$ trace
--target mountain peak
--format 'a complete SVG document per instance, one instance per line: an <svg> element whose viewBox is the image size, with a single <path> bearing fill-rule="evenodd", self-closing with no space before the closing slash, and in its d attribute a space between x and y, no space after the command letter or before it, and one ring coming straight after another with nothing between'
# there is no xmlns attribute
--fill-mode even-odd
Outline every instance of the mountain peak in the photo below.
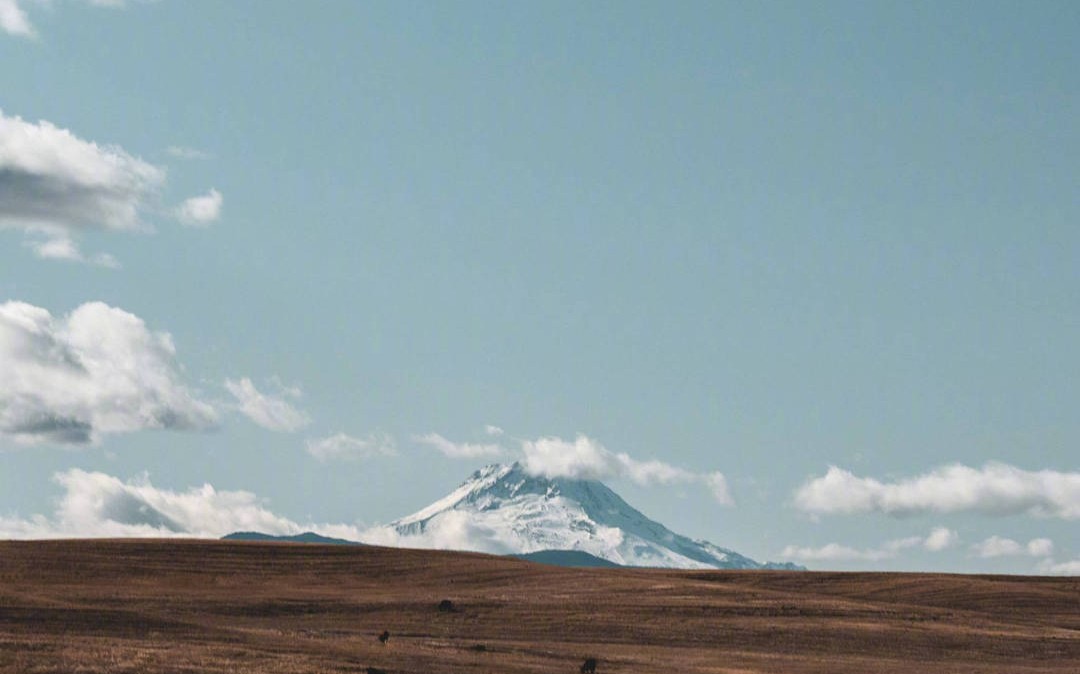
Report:
<svg viewBox="0 0 1080 674"><path fill-rule="evenodd" d="M524 554L547 550L572 550L584 552L620 565L689 568L763 568L760 564L733 551L677 534L633 508L611 489L596 479L534 476L518 462L511 464L491 464L476 471L450 494L415 513L390 524L407 545L413 538L419 547L459 547L502 554Z"/></svg>

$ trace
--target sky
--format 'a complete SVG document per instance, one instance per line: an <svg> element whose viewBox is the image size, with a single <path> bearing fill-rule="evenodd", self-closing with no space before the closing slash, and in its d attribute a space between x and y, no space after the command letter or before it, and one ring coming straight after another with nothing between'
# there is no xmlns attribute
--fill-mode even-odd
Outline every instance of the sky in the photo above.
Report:
<svg viewBox="0 0 1080 674"><path fill-rule="evenodd" d="M1080 6L1073 2L888 3L382 2L251 0L0 0L0 538L119 535L221 535L240 528L289 533L308 529L355 538L439 499L486 463L518 460L538 474L596 477L668 527L759 559L795 561L812 568L1080 574L1080 48Z"/></svg>

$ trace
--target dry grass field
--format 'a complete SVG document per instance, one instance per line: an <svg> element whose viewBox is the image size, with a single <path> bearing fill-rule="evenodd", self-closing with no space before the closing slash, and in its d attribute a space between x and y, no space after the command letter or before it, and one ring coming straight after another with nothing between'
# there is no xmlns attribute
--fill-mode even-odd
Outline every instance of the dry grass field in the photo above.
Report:
<svg viewBox="0 0 1080 674"><path fill-rule="evenodd" d="M759 572L700 572L623 569L560 569L509 559L462 553L307 545L192 541L92 541L0 542L0 673L269 673L408 672L577 673L585 657L596 657L600 674L674 672L1009 672L1080 672L1080 579L918 574ZM439 611L443 598L454 602L454 611ZM392 635L384 646L375 638L385 629Z"/></svg>

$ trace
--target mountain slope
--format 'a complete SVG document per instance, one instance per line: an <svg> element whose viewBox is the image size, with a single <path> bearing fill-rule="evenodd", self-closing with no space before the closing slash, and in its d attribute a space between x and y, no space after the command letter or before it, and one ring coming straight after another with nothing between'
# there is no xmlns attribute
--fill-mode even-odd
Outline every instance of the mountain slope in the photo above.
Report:
<svg viewBox="0 0 1080 674"><path fill-rule="evenodd" d="M551 479L530 475L517 463L510 465L490 465L476 472L464 483L446 497L415 513L389 524L401 544L422 547L455 547L504 554L524 554L547 550L577 550L623 566L689 568L800 568L793 565L764 565L730 550L677 534L634 509L614 492L598 481L562 478Z"/></svg>

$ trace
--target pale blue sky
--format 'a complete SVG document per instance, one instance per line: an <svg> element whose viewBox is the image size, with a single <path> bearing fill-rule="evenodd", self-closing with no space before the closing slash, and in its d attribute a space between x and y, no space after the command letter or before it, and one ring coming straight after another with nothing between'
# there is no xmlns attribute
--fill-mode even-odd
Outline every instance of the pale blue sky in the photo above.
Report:
<svg viewBox="0 0 1080 674"><path fill-rule="evenodd" d="M62 491L49 477L72 466L129 479L146 471L156 488L179 490L203 484L257 493L274 512L298 521L374 524L407 514L447 492L486 460L450 459L413 438L433 431L455 441L486 442L485 424L502 426L510 438L587 436L638 460L659 459L694 473L723 471L737 505L723 508L696 484L642 486L616 477L609 483L632 503L673 529L762 559L779 559L785 547L836 544L867 550L944 525L960 542L940 552L908 549L889 559L806 561L811 567L1033 572L1044 559L1033 554L980 558L970 547L991 536L1054 540L1054 564L1080 558L1079 517L932 511L901 517L876 512L812 517L794 505L793 491L834 465L884 482L918 476L953 462L980 469L987 461L1077 477L1080 436L1080 58L1077 3L408 3L161 0L112 9L73 0L44 5L21 1L36 36L0 33L0 110L34 124L41 120L168 170L142 217L154 232L90 232L77 237L85 252L113 254L120 269L37 258L17 225L0 229L0 301L20 300L62 317L87 301L103 300L172 335L180 380L224 415L217 429L200 432L152 430L106 434L96 446L20 445L0 434L0 517L49 513ZM243 378L274 394L273 376L304 393L288 401L312 421L294 432L272 432L228 410L224 380ZM393 436L397 455L321 462L304 450L306 442L338 433ZM220 218L205 228L184 227L169 213L180 201L214 187L225 197ZM207 156L183 160L166 152L171 145L197 149Z"/></svg>

